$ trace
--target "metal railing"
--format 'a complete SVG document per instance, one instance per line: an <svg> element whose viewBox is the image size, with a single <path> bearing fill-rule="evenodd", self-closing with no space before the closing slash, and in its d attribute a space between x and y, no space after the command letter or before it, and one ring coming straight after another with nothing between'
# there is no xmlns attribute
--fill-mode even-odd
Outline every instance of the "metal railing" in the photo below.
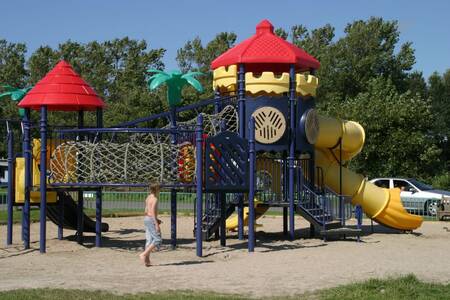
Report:
<svg viewBox="0 0 450 300"><path fill-rule="evenodd" d="M145 199L149 193L142 191L103 191L103 207L107 213L122 212L143 212ZM416 215L423 216L425 220L437 220L437 211L441 202L437 199L426 205L429 199L402 199L403 206L407 212ZM177 192L177 208L178 212L184 214L189 213L194 213L195 203L195 193L187 192ZM339 218L339 195L330 192L327 196L328 201L327 209L329 209L332 215ZM170 211L170 192L160 192L159 206L160 212L166 212ZM85 208L90 209L95 209L95 192L84 191L84 198ZM0 189L0 211L6 211L7 207L7 191L4 189ZM349 199L345 199L345 219L354 218L354 207L350 204ZM307 196L311 193L306 193L303 197L304 201L303 205L313 205L314 200ZM227 202L233 202L235 194L227 194ZM75 191L73 198L77 199ZM317 201L315 205L320 205ZM272 211L280 211L276 209Z"/></svg>
<svg viewBox="0 0 450 300"><path fill-rule="evenodd" d="M148 195L148 192L134 192L136 191L129 192L103 191L102 197L103 209L107 212L144 212L145 200ZM177 212L182 213L193 213L195 205L195 193L177 192ZM161 192L158 203L158 208L160 212L166 212L170 211L170 192ZM88 209L95 209L95 192L84 192L84 206Z"/></svg>

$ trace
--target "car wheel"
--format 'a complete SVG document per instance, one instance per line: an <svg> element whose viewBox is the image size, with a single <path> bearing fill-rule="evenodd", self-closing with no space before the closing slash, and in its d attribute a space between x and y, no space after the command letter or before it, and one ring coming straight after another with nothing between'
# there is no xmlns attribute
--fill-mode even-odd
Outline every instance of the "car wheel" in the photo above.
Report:
<svg viewBox="0 0 450 300"><path fill-rule="evenodd" d="M436 200L428 200L425 204L424 211L425 211L427 215L432 216L436 216L437 212L437 208L438 204Z"/></svg>

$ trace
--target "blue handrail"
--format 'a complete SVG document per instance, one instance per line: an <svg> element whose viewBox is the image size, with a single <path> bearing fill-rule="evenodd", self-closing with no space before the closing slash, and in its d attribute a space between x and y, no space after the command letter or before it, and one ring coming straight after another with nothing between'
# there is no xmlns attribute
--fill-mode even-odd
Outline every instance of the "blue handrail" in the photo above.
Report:
<svg viewBox="0 0 450 300"><path fill-rule="evenodd" d="M215 98L205 100L192 104L185 106L175 108L175 113L178 113L186 111L192 110L209 105L215 104L219 101L224 102L229 101L235 97L233 96L226 96L219 100ZM166 112L160 113L150 116L141 118L135 120L122 123L113 126L117 128L124 127L128 127L135 126L140 123L147 122L155 120L162 118L169 118L171 113L170 111Z"/></svg>

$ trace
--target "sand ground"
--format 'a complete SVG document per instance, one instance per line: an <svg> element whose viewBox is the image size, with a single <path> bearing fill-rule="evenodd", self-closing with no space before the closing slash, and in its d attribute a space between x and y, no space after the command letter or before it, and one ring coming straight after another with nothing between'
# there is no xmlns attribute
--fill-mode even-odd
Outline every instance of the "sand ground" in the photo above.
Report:
<svg viewBox="0 0 450 300"><path fill-rule="evenodd" d="M168 248L170 219L163 216L162 231L165 245L160 252L152 254L152 267L144 267L137 255L142 249L144 242L143 217L112 218L103 220L110 224L110 232L105 234L102 248L93 248L93 234L87 234L83 246L74 242L74 231L65 230L65 240L56 240L56 226L48 221L48 254L39 254L39 223L32 224L32 249L24 251L20 241L20 225L14 225L14 236L15 242L14 246L0 248L0 290L49 287L54 288L98 289L121 293L130 293L172 290L202 290L254 296L290 295L367 279L413 273L421 280L450 283L450 223L425 222L422 227L412 234L400 233L375 225L375 233L370 234L370 226L365 223L364 230L366 234L360 244L352 240L324 242L320 239L308 239L308 224L298 216L296 223L298 240L290 241L284 237L282 231L282 217L265 216L257 222L264 226L258 228L256 252L248 254L246 241L238 241L235 233L230 233L226 247L220 247L218 241L204 242L204 258L196 258L192 217L178 217L179 248L174 251ZM5 246L6 226L0 226L1 243Z"/></svg>

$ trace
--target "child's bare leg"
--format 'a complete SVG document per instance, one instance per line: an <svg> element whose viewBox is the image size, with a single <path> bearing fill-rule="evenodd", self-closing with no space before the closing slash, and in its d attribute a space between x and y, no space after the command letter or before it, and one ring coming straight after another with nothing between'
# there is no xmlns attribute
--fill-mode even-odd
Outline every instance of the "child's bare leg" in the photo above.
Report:
<svg viewBox="0 0 450 300"><path fill-rule="evenodd" d="M153 244L152 244L148 247L139 255L141 259L144 263L146 265L150 265L150 254L153 249L155 249L156 246Z"/></svg>

